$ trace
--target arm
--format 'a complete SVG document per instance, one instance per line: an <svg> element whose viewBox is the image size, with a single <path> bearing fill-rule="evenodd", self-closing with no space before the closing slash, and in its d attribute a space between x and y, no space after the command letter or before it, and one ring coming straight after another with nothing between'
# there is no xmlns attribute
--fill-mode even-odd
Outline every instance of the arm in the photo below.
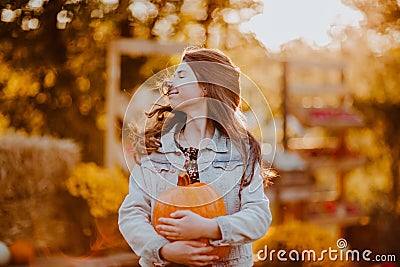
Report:
<svg viewBox="0 0 400 267"><path fill-rule="evenodd" d="M214 249L210 246L207 246L203 243L195 241L184 241L170 242L162 236L157 234L151 222L151 198L148 194L149 190L148 191L142 169L137 165L132 172L130 179L129 193L122 204L119 211L119 226L122 234L135 253L140 256L146 261L151 262L158 266L163 266L168 263L166 260L193 266L202 266L209 265L219 257L207 255Z"/></svg>
<svg viewBox="0 0 400 267"><path fill-rule="evenodd" d="M164 236L170 240L191 240L201 238L216 239L220 239L222 236L219 227L218 223L213 219L206 218L189 210L179 210L175 212L170 214L170 218L159 218L160 224L156 227L159 232Z"/></svg>
<svg viewBox="0 0 400 267"><path fill-rule="evenodd" d="M130 178L129 188L129 192L119 210L119 225L120 231L127 242L136 254L149 261L151 261L157 264L165 264L166 262L160 258L159 251L162 246L168 243L167 239L157 234L150 221L151 215L151 200L146 191L146 185L142 169L140 166L136 165L132 171Z"/></svg>
<svg viewBox="0 0 400 267"><path fill-rule="evenodd" d="M259 165L256 165L255 174L250 184L242 189L241 198L241 210L231 215L221 216L214 219L217 223L222 236L220 239L215 239L210 241L211 244L217 246L231 245L235 244L252 242L260 238L265 234L271 223L272 217L269 207L269 200L265 195L263 189L263 182L260 173Z"/></svg>

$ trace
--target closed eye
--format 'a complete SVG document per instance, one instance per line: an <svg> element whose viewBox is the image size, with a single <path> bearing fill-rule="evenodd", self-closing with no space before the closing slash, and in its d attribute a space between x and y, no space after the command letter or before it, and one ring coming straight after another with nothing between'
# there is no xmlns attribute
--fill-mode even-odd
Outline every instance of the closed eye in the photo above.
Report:
<svg viewBox="0 0 400 267"><path fill-rule="evenodd" d="M185 78L186 71L182 70L181 70L176 73L177 75L176 76L180 78Z"/></svg>

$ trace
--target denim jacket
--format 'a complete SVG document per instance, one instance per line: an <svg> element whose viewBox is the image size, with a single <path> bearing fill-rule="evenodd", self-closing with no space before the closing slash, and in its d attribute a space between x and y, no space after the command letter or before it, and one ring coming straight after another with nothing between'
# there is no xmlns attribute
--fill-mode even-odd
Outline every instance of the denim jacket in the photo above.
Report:
<svg viewBox="0 0 400 267"><path fill-rule="evenodd" d="M243 170L243 164L239 152L232 144L229 138L225 137L216 129L212 139L207 139L200 144L198 159L198 166L200 181L210 184L218 191L223 198L226 207L227 215L214 218L219 226L222 236L221 240L209 240L213 246L231 246L230 253L225 257L215 262L212 266L229 266L246 267L253 266L251 242L261 238L266 232L271 222L272 218L267 197L264 195L263 184L258 165L251 183L242 189L241 198L239 198L240 182ZM157 233L151 224L154 204L157 198L163 191L176 185L178 170L183 169L185 158L174 142L174 129L161 137L162 147L148 156L142 158L141 165L137 165L133 168L130 178L129 192L119 210L119 227L122 234L135 253L141 257L139 262L141 266L164 266L170 264L159 257L159 249L169 241Z"/></svg>

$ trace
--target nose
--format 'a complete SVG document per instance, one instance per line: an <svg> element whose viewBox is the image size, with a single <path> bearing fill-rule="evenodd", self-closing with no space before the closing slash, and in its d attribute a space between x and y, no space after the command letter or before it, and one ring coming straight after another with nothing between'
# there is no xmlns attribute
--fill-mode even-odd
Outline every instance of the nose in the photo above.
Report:
<svg viewBox="0 0 400 267"><path fill-rule="evenodd" d="M164 81L161 86L161 93L166 96L174 89L173 83L171 81L167 80L168 81Z"/></svg>

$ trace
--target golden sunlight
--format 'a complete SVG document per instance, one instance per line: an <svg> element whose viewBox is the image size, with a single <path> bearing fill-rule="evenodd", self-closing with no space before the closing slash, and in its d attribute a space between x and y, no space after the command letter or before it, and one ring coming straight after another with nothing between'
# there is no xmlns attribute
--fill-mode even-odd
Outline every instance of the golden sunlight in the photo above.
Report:
<svg viewBox="0 0 400 267"><path fill-rule="evenodd" d="M341 27L348 25L358 27L359 23L363 18L361 13L344 5L340 0L301 0L262 0L264 3L264 12L254 17L248 22L242 25L242 30L254 32L259 40L270 50L275 52L279 51L281 46L286 43L293 40L300 39L313 46L318 47L327 46L332 41L329 32L332 26Z"/></svg>

